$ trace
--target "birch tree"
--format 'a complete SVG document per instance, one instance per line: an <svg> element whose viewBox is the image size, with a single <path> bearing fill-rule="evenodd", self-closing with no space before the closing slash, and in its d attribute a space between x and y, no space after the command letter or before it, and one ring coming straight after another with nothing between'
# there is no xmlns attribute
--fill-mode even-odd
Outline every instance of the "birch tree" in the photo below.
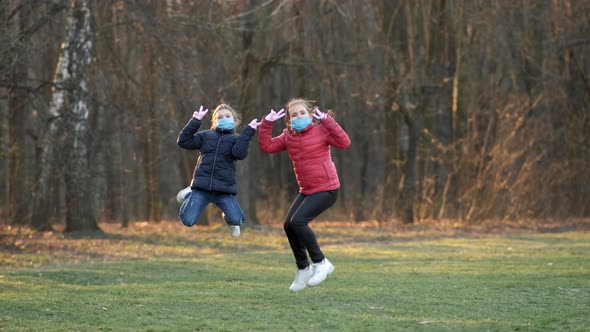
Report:
<svg viewBox="0 0 590 332"><path fill-rule="evenodd" d="M62 45L54 77L55 86L49 110L49 123L46 142L43 147L38 184L35 193L35 209L33 215L33 223L37 228L46 229L51 227L47 218L50 199L52 178L57 175L64 175L65 184L66 232L79 232L98 231L89 191L92 187L88 161L89 147L87 138L89 132L88 69L91 59L92 43L90 25L90 13L87 0L70 0L64 41ZM57 149L59 143L63 143L63 149Z"/></svg>

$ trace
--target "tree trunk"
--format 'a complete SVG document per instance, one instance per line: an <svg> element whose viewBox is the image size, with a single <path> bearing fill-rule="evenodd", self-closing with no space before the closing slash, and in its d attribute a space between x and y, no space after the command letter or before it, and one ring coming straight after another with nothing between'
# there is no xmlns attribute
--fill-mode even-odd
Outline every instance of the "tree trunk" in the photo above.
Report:
<svg viewBox="0 0 590 332"><path fill-rule="evenodd" d="M257 91L261 80L262 72L260 60L255 58L253 44L255 23L250 17L245 24L246 28L242 34L243 50L245 54L244 61L242 65L241 88L239 107L244 122L248 122L255 116ZM256 203L257 183L254 182L255 177L251 175L256 168L256 159L252 156L259 151L253 152L250 147L248 157L244 160L237 163L238 198L241 203L244 212L249 223L254 224L261 224L258 217ZM250 1L247 7L249 8L253 7Z"/></svg>
<svg viewBox="0 0 590 332"><path fill-rule="evenodd" d="M25 131L21 129L25 127L26 115L26 110L25 105L27 96L25 92L17 87L19 83L25 81L28 63L26 52L19 49L12 73L12 85L9 89L8 94L9 148L9 167L8 190L8 216L10 223L20 225L28 223L26 219L28 212L26 203L30 199L24 195L31 191L26 187L26 180L24 156L25 142ZM19 13L18 26L18 32L23 33L27 19L25 12L21 10Z"/></svg>
<svg viewBox="0 0 590 332"><path fill-rule="evenodd" d="M143 129L143 133L140 137L140 145L143 156L143 172L144 178L143 185L145 189L146 197L146 209L148 213L147 220L159 222L162 218L162 205L157 195L158 183L157 183L155 166L158 159L157 138L156 139L157 114L154 109L156 106L155 93L156 95L155 87L157 80L155 73L156 54L153 43L148 40L151 36L146 33L144 37L143 54L143 60L144 74L142 86L142 99L139 103L139 109L137 115L137 121L139 126ZM151 28L146 30L151 33Z"/></svg>
<svg viewBox="0 0 590 332"><path fill-rule="evenodd" d="M421 98L424 76L424 39L417 28L419 25L419 20L415 18L415 14L419 9L420 4L413 4L418 8L413 8L409 2L405 2L405 11L407 22L407 31L406 36L408 65L409 69L407 74L408 82L401 97L402 101L400 107L408 132L408 147L405 158L404 167L404 180L401 195L401 207L402 219L404 223L413 223L415 218L414 213L414 207L416 206L417 164L419 136L424 123L422 112L423 103L417 101Z"/></svg>
<svg viewBox="0 0 590 332"><path fill-rule="evenodd" d="M65 166L67 175L65 179L66 213L66 225L65 232L93 232L100 231L96 221L93 195L92 197L90 189L94 188L92 178L90 174L89 155L90 142L89 137L89 101L88 91L89 67L91 60L91 49L92 45L90 19L91 18L87 0L76 0L71 3L71 13L68 19L68 38L65 43L64 54L70 60L68 68L70 76L69 86L73 88L69 99L73 102L65 107L71 107L64 118L68 147L68 160Z"/></svg>
<svg viewBox="0 0 590 332"><path fill-rule="evenodd" d="M411 114L413 113L411 108L406 106L402 106L401 109L404 116L404 120L408 129L408 147L404 164L404 180L402 189L401 202L402 205L401 210L403 222L409 224L414 222L414 209L416 197L417 169L417 151L420 132L422 128L421 117Z"/></svg>
<svg viewBox="0 0 590 332"><path fill-rule="evenodd" d="M393 216L398 196L397 184L399 179L398 172L398 167L395 162L399 158L398 154L399 136L399 122L395 110L395 106L391 97L386 97L387 103L385 104L389 107L384 110L384 134L383 155L384 159L383 190L383 195L381 203L379 221L383 223ZM388 96L394 92L386 92Z"/></svg>
<svg viewBox="0 0 590 332"><path fill-rule="evenodd" d="M41 144L42 150L40 154L40 159L37 163L38 167L37 183L33 190L33 212L31 222L32 227L40 231L48 231L53 229L49 218L51 214L50 209L51 206L57 206L56 188L52 186L55 182L54 179L59 177L62 171L58 166L59 160L63 159L61 155L64 151L56 149L56 145L60 143L61 137L62 112L65 106L66 91L61 88L69 78L68 66L69 59L66 54L64 43L55 74L54 81L56 85L52 92L52 98L48 113L49 117L47 127L47 133Z"/></svg>

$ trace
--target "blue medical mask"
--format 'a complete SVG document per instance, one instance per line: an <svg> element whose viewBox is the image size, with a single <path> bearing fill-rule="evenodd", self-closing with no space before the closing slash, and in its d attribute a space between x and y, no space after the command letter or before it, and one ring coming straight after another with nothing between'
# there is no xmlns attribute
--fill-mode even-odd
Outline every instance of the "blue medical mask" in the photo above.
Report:
<svg viewBox="0 0 590 332"><path fill-rule="evenodd" d="M226 118L218 119L217 122L217 128L224 130L230 130L234 129L235 125L233 117L229 117L231 118Z"/></svg>
<svg viewBox="0 0 590 332"><path fill-rule="evenodd" d="M301 132L302 131L310 124L311 124L311 120L310 117L305 116L303 117L292 120L291 121L291 128L297 132Z"/></svg>

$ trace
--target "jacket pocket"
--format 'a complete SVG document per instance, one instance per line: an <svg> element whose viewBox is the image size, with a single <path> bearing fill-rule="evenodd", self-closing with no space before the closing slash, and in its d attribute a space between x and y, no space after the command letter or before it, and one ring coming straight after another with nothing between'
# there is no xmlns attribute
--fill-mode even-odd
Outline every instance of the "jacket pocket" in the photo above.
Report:
<svg viewBox="0 0 590 332"><path fill-rule="evenodd" d="M325 179L331 179L334 175L336 171L334 163L330 160L329 160L322 163L322 167L324 172L324 175Z"/></svg>

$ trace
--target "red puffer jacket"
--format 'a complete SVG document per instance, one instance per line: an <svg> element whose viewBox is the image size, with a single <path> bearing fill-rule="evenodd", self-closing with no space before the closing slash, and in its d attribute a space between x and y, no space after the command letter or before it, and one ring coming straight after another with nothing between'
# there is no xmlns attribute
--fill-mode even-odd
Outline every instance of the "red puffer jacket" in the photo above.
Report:
<svg viewBox="0 0 590 332"><path fill-rule="evenodd" d="M293 165L295 175L300 188L300 193L307 195L319 192L338 189L340 185L335 165L331 159L330 146L343 149L349 147L351 143L349 137L332 117L321 120L321 125L311 124L299 133L292 134L286 129L277 137L271 137L273 123L264 119L259 128L259 146L264 153L276 153L287 149Z"/></svg>

